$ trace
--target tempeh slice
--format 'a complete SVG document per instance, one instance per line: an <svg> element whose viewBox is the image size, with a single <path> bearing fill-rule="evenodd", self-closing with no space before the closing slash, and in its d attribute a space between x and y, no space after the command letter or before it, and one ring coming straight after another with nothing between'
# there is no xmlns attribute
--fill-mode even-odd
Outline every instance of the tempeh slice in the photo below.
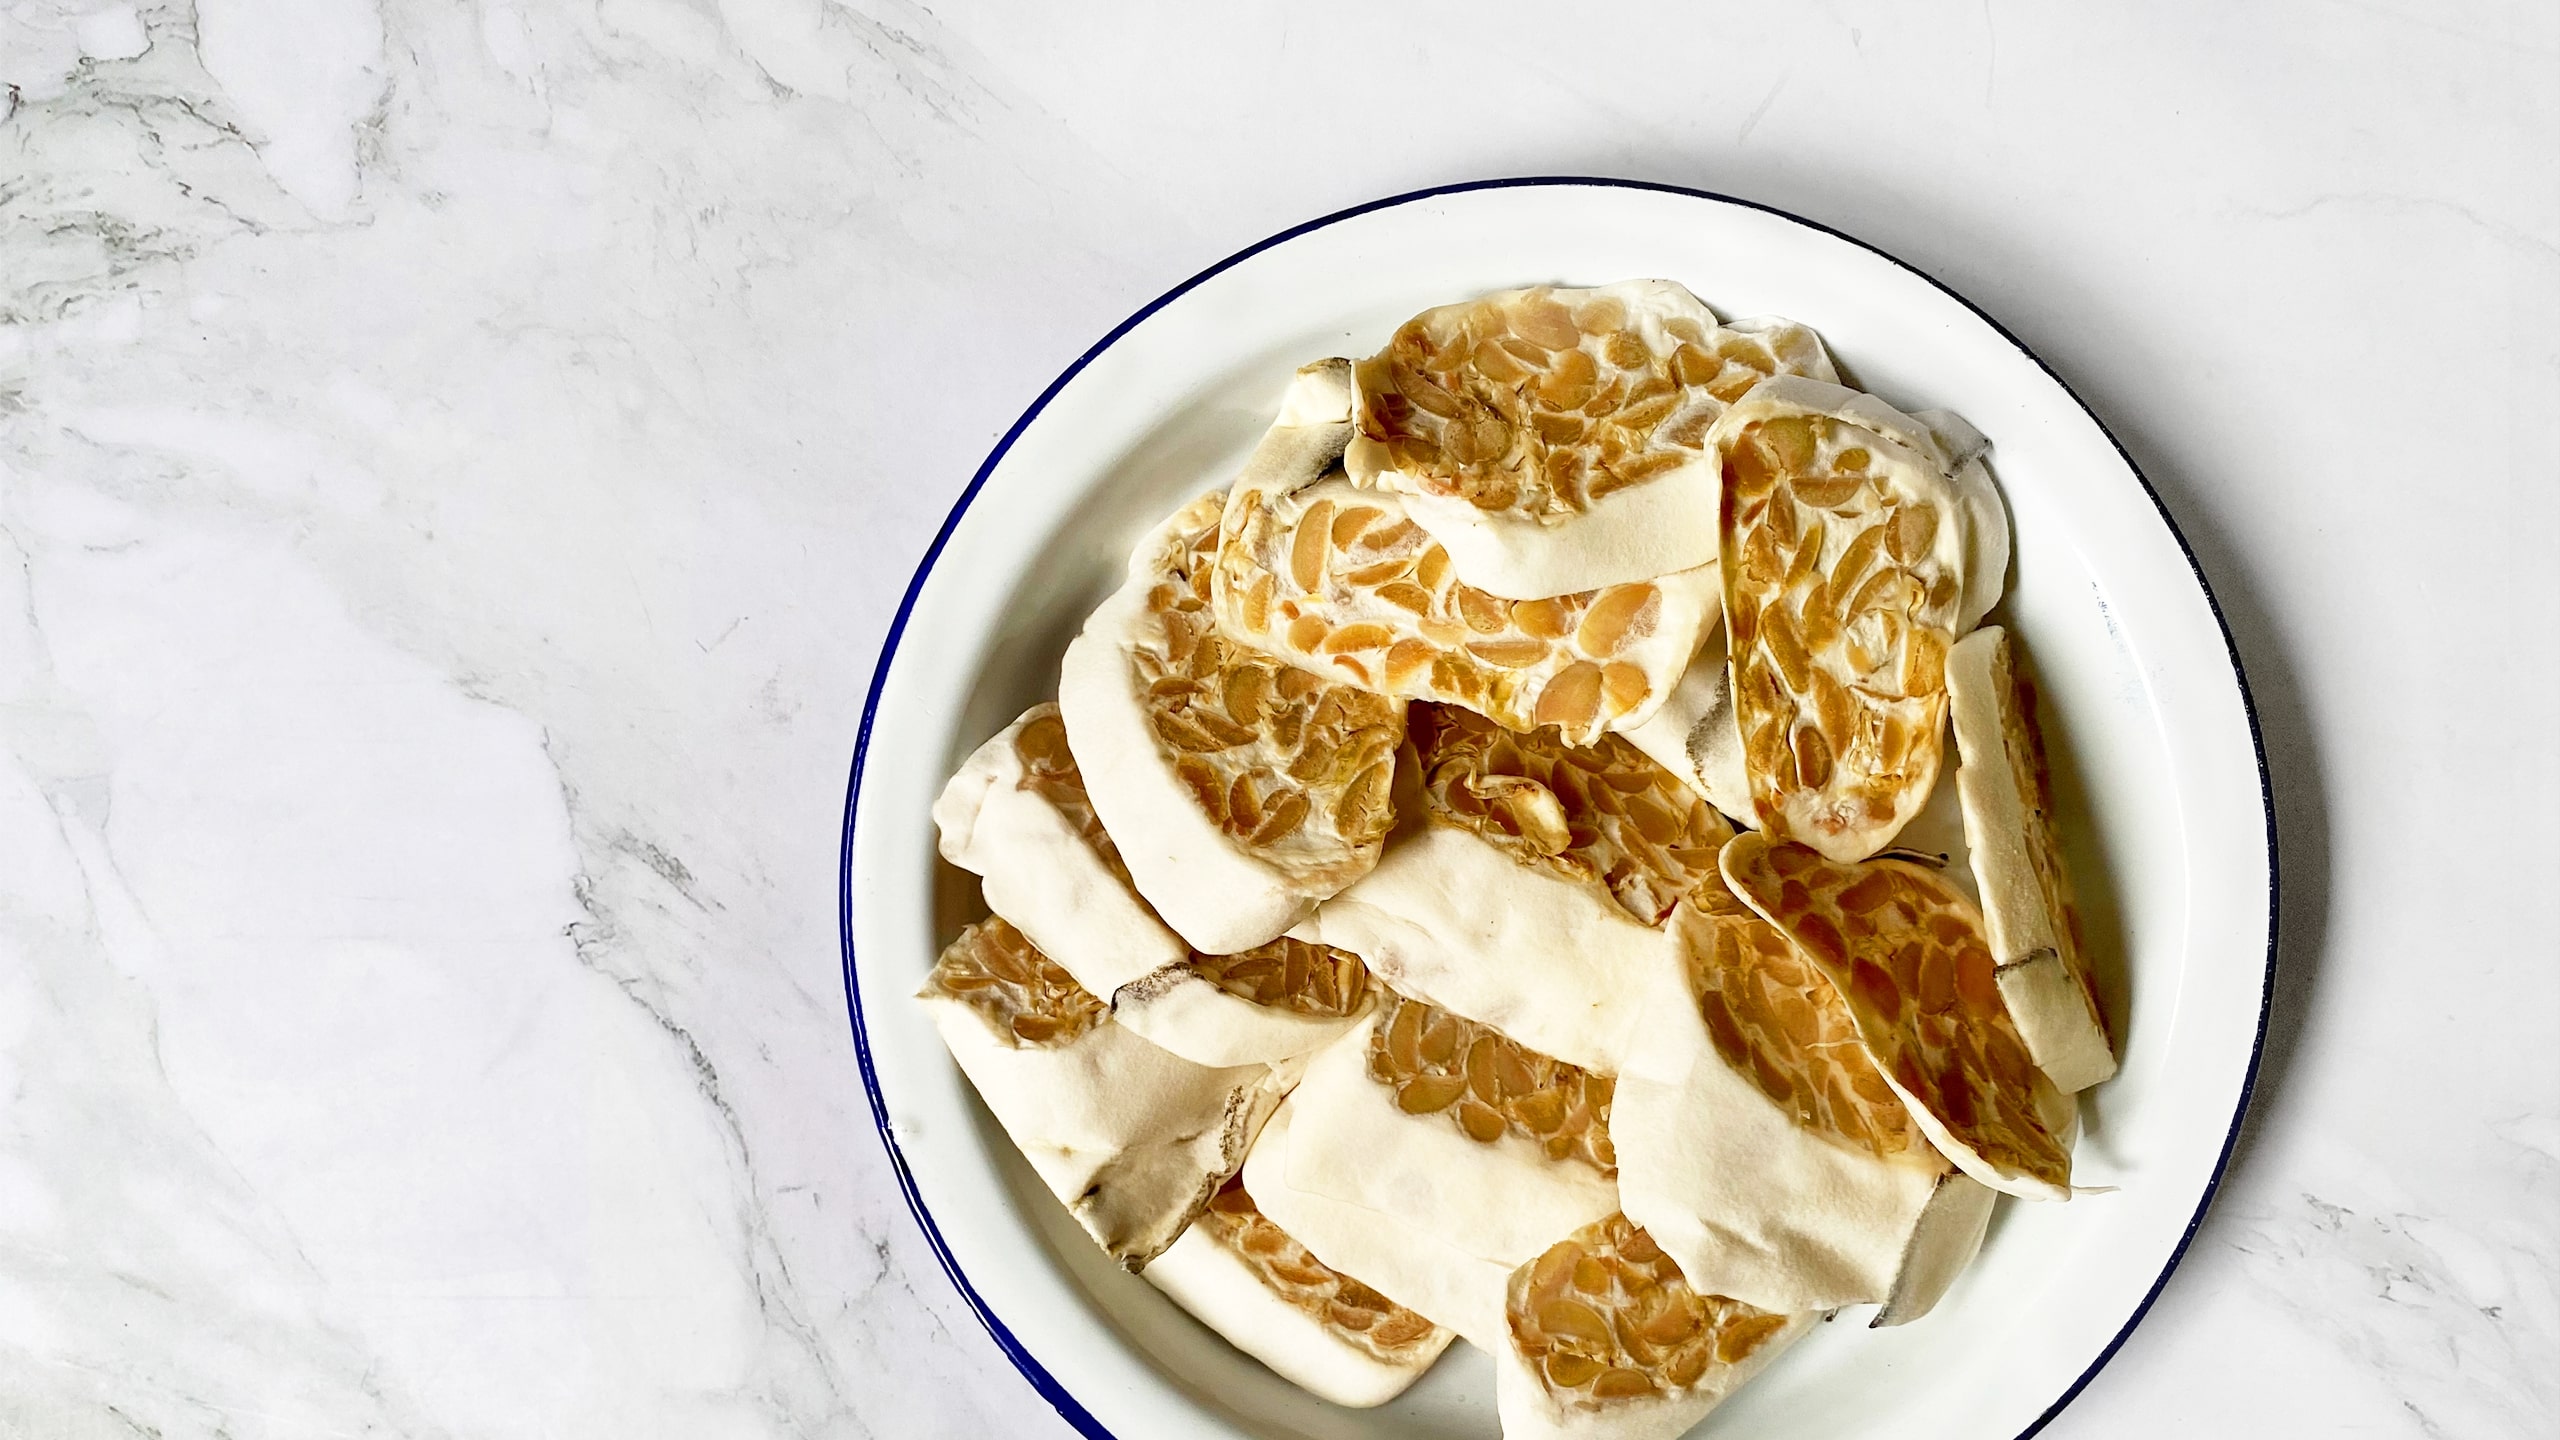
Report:
<svg viewBox="0 0 2560 1440"><path fill-rule="evenodd" d="M1718 616L1722 598L1712 563L1523 601L1507 600L1461 582L1444 546L1410 520L1403 496L1356 489L1337 472L1324 477L1274 467L1231 489L1212 595L1220 623L1230 635L1323 677L1393 697L1463 704L1518 730L1553 723L1579 741L1639 723L1656 708ZM1326 414L1327 371L1311 365L1292 392L1291 413Z"/></svg>
<svg viewBox="0 0 2560 1440"><path fill-rule="evenodd" d="M1416 705L1408 725L1421 796L1376 872L1321 906L1312 928L1325 940L1361 955L1385 983L1506 1033L1537 1051L1610 1074L1620 1068L1671 952L1661 927L1682 895L1715 879L1715 854L1732 829L1702 798L1625 741L1611 735L1588 747L1567 745L1552 728L1514 734L1458 707Z"/></svg>
<svg viewBox="0 0 2560 1440"><path fill-rule="evenodd" d="M1039 705L978 750L946 787L935 808L946 857L982 874L988 903L1087 989L1108 998L1113 1017L1162 1048L1206 1066L1277 1061L1316 1050L1351 1026L1371 1001L1369 978L1357 955L1286 936L1232 955L1203 955L1181 943L1138 895L1083 786L1054 704Z"/></svg>
<svg viewBox="0 0 2560 1440"><path fill-rule="evenodd" d="M1224 956L1195 955L1121 986L1110 1004L1115 1018L1160 1046L1200 1063L1222 1065L1281 1060L1310 1053L1337 1039L1371 1009L1376 991L1359 956L1291 934L1246 951Z"/></svg>
<svg viewBox="0 0 2560 1440"><path fill-rule="evenodd" d="M1452 1333L1319 1259L1261 1209L1241 1179L1228 1181L1182 1238L1145 1268L1144 1276L1226 1340L1289 1380L1333 1403L1364 1409L1390 1401L1429 1368L1454 1337Z"/></svg>
<svg viewBox="0 0 2560 1440"><path fill-rule="evenodd" d="M1965 583L1954 630L1961 636L1978 626L2004 595L2012 548L2006 504L1984 460L1990 449L1990 440L1960 416L1941 408L1910 412L1910 419L1929 431L1958 494L1958 504L1966 518Z"/></svg>
<svg viewBox="0 0 2560 1440"><path fill-rule="evenodd" d="M1508 1287L1505 1342L1496 1353L1498 1406L1505 1440L1676 1440L1817 1323L1816 1313L1778 1314L1694 1288L1651 1236L1623 1215L1613 1215L1561 1239L1512 1274Z"/></svg>
<svg viewBox="0 0 2560 1440"><path fill-rule="evenodd" d="M1248 1157L1241 1178L1264 1212L1328 1266L1359 1277L1403 1306L1489 1351L1501 1341L1504 1294L1512 1264L1472 1255L1451 1246L1444 1237L1386 1213L1296 1188L1287 1181L1295 1109L1294 1095L1273 1113Z"/></svg>
<svg viewBox="0 0 2560 1440"><path fill-rule="evenodd" d="M1284 1180L1292 1188L1392 1217L1463 1254L1507 1267L1531 1257L1554 1238L1618 1208L1607 1122L1612 1082L1535 1052L1492 1030L1415 1001L1395 996L1360 1026L1307 1062L1305 1078L1290 1098L1293 1116ZM1388 1276L1363 1277L1397 1295Z"/></svg>
<svg viewBox="0 0 2560 1440"><path fill-rule="evenodd" d="M1091 805L1055 704L1043 702L977 749L947 783L933 808L944 858L980 876L988 907L1017 927L1086 989L1106 998L1132 980L1186 960L1191 952L1133 889L1126 866Z"/></svg>
<svg viewBox="0 0 2560 1440"><path fill-rule="evenodd" d="M1963 616L1973 516L1932 431L1867 395L1812 380L1780 377L1759 386L1720 419L1714 441L1724 463L1723 570L1734 704L1758 826L1847 862L1883 849L1926 800L1940 769L1946 707L1944 663Z"/></svg>
<svg viewBox="0 0 2560 1440"><path fill-rule="evenodd" d="M2031 1056L2060 1090L2072 1094L2111 1077L2117 1065L2083 946L2076 907L2054 822L2055 811L2034 692L2005 629L1987 626L1959 642L1950 653L1948 677L1960 763L1956 778L1968 846L2003 997Z"/></svg>
<svg viewBox="0 0 2560 1440"><path fill-rule="evenodd" d="M1068 741L1094 809L1115 843L1138 891L1191 949L1229 955L1270 942L1375 863L1391 816L1389 790L1404 719L1400 702L1332 683L1237 644L1220 632L1209 613L1210 575L1225 497L1213 492L1169 518L1133 555L1127 584L1097 610L1065 654L1059 701ZM1296 454L1304 438L1274 432L1256 455Z"/></svg>
<svg viewBox="0 0 2560 1440"><path fill-rule="evenodd" d="M1112 1021L1103 1004L1005 920L992 917L968 928L946 948L919 994L946 1045L987 1106L1041 1178L1106 1252L1133 1270L1166 1249L1241 1163L1260 1127L1286 1092L1293 1072L1264 1065L1214 1068L1182 1060Z"/></svg>
<svg viewBox="0 0 2560 1440"><path fill-rule="evenodd" d="M1924 1313L1978 1247L1995 1194L1952 1168L1928 1141L1859 1041L1854 1019L1828 979L1720 884L1681 906L1672 923L1683 960L1618 1085L1612 1112L1623 1210L1671 1254L1693 1287L1781 1313L1898 1300L1897 1321Z"/></svg>
<svg viewBox="0 0 2560 1440"><path fill-rule="evenodd" d="M1704 437L1725 406L1773 373L1837 378L1817 336L1802 326L1774 319L1721 326L1688 289L1666 280L1635 280L1589 289L1538 288L1500 292L1426 311L1398 329L1383 350L1356 365L1359 435L1345 457L1352 483L1404 497L1410 516L1444 546L1460 579L1490 595L1523 600L1635 582L1713 562L1717 467Z"/></svg>
<svg viewBox="0 0 2560 1440"><path fill-rule="evenodd" d="M1933 1143L1968 1174L1993 1189L2035 1200L2070 1198L2069 1104L2031 1060L2004 1003L1979 912L1950 884L1928 868L1896 860L1839 864L1800 844L1744 833L1724 848L1720 868L1731 890L1824 972L1847 1005L1865 1049Z"/></svg>
<svg viewBox="0 0 2560 1440"><path fill-rule="evenodd" d="M1733 705L1725 630L1717 625L1702 639L1701 648L1660 706L1647 720L1622 732L1624 738L1708 800L1735 825L1750 828L1758 824Z"/></svg>

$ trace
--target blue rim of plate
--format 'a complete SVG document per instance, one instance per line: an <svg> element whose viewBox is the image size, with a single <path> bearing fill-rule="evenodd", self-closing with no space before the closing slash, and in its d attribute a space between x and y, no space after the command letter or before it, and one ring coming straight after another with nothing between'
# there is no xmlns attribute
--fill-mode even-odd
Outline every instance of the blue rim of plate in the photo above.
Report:
<svg viewBox="0 0 2560 1440"><path fill-rule="evenodd" d="M2230 626L2192 547L2150 481L2108 426L2053 368L1995 318L1932 275L1853 235L1774 206L1711 191L1662 183L1589 176L1527 176L1455 183L1407 192L1333 212L1274 234L1196 273L1130 315L1059 374L1001 437L959 497L918 564L884 638L857 732L843 821L839 903L843 976L858 1064L878 1132L903 1195L939 1263L1000 1350L1067 1422L1089 1440L1118 1440L1026 1348L985 1302L957 1262L925 1205L892 1128L874 1069L856 974L853 887L854 823L871 733L884 685L915 601L954 530L1015 441L1067 384L1134 327L1208 280L1273 247L1346 220L1419 201L1476 191L1544 187L1595 187L1655 192L1733 205L1785 219L1856 246L1917 277L1961 305L2033 362L2096 424L2144 490L2184 556L2221 632L2251 735L2266 826L2269 891L2266 971L2252 1050L2228 1132L2197 1205L2160 1273L2122 1327L2069 1387L2016 1438L2027 1440L2045 1428L2106 1366L2150 1310L2192 1244L2229 1166L2260 1072L2273 1000L2281 887L2272 785L2258 712Z"/></svg>

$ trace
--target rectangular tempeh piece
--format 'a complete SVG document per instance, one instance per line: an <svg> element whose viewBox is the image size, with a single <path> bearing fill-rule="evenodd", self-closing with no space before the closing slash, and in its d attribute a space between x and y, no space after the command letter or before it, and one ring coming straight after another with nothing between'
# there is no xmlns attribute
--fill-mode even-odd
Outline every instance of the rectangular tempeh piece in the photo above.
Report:
<svg viewBox="0 0 2560 1440"><path fill-rule="evenodd" d="M1964 638L1948 654L1947 682L1960 761L1957 779L1966 835L2003 997L2032 1058L2062 1092L2074 1093L2111 1077L2117 1065L2082 945L2072 891L2053 825L2053 800L2032 689L2017 665L2014 642L2004 629L1989 625Z"/></svg>

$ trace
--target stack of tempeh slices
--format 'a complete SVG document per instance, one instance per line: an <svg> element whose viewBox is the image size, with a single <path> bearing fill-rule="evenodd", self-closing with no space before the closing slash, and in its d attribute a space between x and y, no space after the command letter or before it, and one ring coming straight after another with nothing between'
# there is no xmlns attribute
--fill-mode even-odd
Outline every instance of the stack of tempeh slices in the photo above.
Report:
<svg viewBox="0 0 2560 1440"><path fill-rule="evenodd" d="M1879 1325L1925 1315L1975 1254L1997 1194L2069 1199L2076 1093L2114 1071L2060 856L2033 695L2010 636L1988 624L2010 558L2006 515L1973 430L1946 413L1905 414L1842 384L1818 336L1782 319L1724 323L1677 283L1508 291L1417 315L1374 357L1306 366L1244 470L1158 525L1066 654L1058 692L972 754L935 807L944 856L981 877L990 915L954 940L921 993L952 1053L1031 1164L1099 1244L1246 1352L1323 1398L1358 1407L1393 1398L1461 1337L1495 1357L1506 1436L1674 1437L1831 1310L1874 1304ZM1951 864L1901 849L1941 814Z"/></svg>

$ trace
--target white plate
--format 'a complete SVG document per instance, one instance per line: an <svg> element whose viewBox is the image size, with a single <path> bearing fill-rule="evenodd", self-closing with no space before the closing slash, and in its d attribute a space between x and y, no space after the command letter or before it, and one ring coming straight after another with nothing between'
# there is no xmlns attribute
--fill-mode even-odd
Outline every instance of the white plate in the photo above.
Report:
<svg viewBox="0 0 2560 1440"><path fill-rule="evenodd" d="M1237 255L1168 293L1097 344L1031 406L989 457L921 565L885 646L857 744L845 835L844 958L857 1050L893 1165L938 1255L1002 1348L1072 1424L1090 1436L1494 1436L1490 1363L1461 1346L1401 1401L1374 1412L1341 1411L1301 1394L1193 1323L1148 1285L1109 1266L1014 1155L908 998L977 900L974 882L936 861L929 806L943 778L973 746L1055 688L1058 655L1149 520L1229 478L1300 362L1376 350L1396 323L1426 307L1497 287L1662 276L1684 281L1724 317L1779 313L1816 326L1858 382L1903 408L1952 407L1984 431L2015 520L2017 568L2005 611L2037 663L2059 735L2078 877L2123 1043L2123 1070L2088 1099L2077 1178L2121 1190L2064 1204L2005 1202L1980 1259L1933 1316L1900 1330L1871 1331L1850 1311L1792 1351L1701 1428L1700 1435L1978 1437L2032 1433L2082 1387L2148 1307L2209 1201L2250 1089L2272 970L2274 833L2256 731L2234 651L2183 540L2107 431L2035 357L1957 295L1875 249L1784 214L1713 195L1598 180L1526 180L1426 191L1316 220Z"/></svg>

